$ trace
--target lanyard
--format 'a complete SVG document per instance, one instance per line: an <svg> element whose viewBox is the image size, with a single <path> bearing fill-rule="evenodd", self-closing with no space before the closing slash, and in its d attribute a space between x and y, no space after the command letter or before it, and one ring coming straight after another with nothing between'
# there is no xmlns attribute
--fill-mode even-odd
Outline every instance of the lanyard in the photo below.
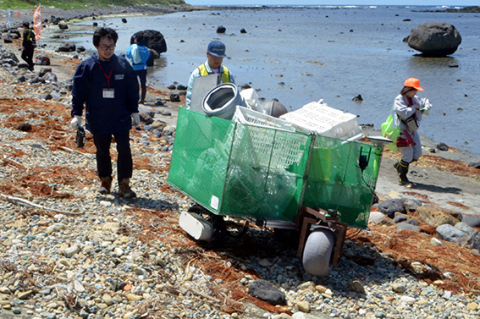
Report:
<svg viewBox="0 0 480 319"><path fill-rule="evenodd" d="M112 64L112 68L109 75L107 75L101 65L99 63L99 67L103 73L107 80L107 84L109 88L110 84L110 79L113 73L113 66Z"/></svg>
<svg viewBox="0 0 480 319"><path fill-rule="evenodd" d="M412 98L406 97L407 100L409 104L409 106L412 106L413 105L413 101Z"/></svg>

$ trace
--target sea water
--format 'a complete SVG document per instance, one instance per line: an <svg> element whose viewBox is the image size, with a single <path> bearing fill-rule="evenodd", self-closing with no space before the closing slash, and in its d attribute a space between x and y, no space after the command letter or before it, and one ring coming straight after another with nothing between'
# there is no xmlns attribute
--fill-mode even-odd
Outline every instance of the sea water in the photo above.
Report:
<svg viewBox="0 0 480 319"><path fill-rule="evenodd" d="M373 124L377 130L390 113L394 99L408 77L417 77L425 91L417 93L421 97L427 97L434 107L420 124L420 134L453 147L480 154L480 127L477 123L479 118L480 84L479 68L480 30L480 14L433 12L424 11L445 9L429 6L302 6L284 7L280 6L184 12L154 16L141 15L127 18L127 23L123 23L120 17L105 17L94 20L100 25L116 28L120 37L116 50L117 54L126 53L131 35L138 31L150 29L160 31L165 37L168 48L148 71L148 85L155 87L167 86L173 83L187 85L189 76L193 69L206 60L206 47L211 40L218 39L226 44L227 57L224 62L234 75L238 85L248 84L257 90L258 95L266 100L277 99L290 110L295 110L310 102L322 99L330 106L359 115L358 124ZM426 22L446 22L456 26L462 37L462 42L455 54L442 58L423 58L403 41L417 25ZM42 39L45 43L72 42L86 47L88 56L94 49L91 39L94 28L91 18L70 25L69 30L63 31L54 26L47 29ZM216 34L218 25L226 28L225 34ZM51 38L60 33L66 38L60 40ZM358 95L364 99L360 102L351 100Z"/></svg>

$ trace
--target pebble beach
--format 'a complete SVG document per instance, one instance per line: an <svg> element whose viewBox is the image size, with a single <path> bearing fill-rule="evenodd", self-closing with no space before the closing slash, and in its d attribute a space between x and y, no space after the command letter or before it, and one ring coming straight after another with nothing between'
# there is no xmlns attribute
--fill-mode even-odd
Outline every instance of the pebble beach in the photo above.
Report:
<svg viewBox="0 0 480 319"><path fill-rule="evenodd" d="M152 120L143 123L141 130L132 130L131 141L134 163L132 187L139 198L129 201L119 199L114 182L112 195L99 195L93 141L88 134L84 149L75 147L75 134L70 127L71 74L80 61L73 57L51 56L53 66L35 66L35 73L4 60L13 53L20 57L18 40L1 48L4 62L0 70L0 195L0 318L62 319L93 318L273 318L480 318L480 276L472 263L471 273L462 275L471 279L471 287L455 284L460 275L441 268L442 279L420 278L404 267L403 258L388 252L373 238L383 236L383 244L393 237L390 222L372 224L369 230L350 229L340 262L326 277L318 278L305 273L291 242L281 240L270 230L252 226L242 240L228 239L221 248L213 248L194 242L178 225L179 214L195 203L166 183L175 136L176 113L183 102L170 102L168 91L149 90L143 112L150 114ZM443 242L441 248L430 244L432 236L424 232L410 237L418 241L425 240L424 248L440 259L439 249L457 252L459 262L480 261L479 250L462 247L456 243ZM285 295L286 305L273 305L247 294L249 286L258 279L267 280ZM412 255L409 266L436 267L434 263L420 263ZM479 185L477 176L471 185ZM390 196L380 193L381 200Z"/></svg>

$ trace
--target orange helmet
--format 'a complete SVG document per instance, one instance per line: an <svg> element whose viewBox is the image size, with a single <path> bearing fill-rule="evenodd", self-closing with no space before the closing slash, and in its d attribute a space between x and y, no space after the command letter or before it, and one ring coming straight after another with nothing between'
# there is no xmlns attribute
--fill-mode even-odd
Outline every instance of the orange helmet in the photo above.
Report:
<svg viewBox="0 0 480 319"><path fill-rule="evenodd" d="M419 79L415 78L407 78L409 79L405 80L404 85L406 87L411 87L419 91L424 91L424 89L420 87L420 84Z"/></svg>

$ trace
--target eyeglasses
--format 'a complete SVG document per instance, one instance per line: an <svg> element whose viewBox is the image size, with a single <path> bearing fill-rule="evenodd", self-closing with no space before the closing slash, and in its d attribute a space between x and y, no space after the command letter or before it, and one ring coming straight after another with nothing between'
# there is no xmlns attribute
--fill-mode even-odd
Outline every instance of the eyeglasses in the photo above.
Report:
<svg viewBox="0 0 480 319"><path fill-rule="evenodd" d="M112 45L100 45L99 48L105 51L110 50L111 50L115 49L116 45L114 44Z"/></svg>

